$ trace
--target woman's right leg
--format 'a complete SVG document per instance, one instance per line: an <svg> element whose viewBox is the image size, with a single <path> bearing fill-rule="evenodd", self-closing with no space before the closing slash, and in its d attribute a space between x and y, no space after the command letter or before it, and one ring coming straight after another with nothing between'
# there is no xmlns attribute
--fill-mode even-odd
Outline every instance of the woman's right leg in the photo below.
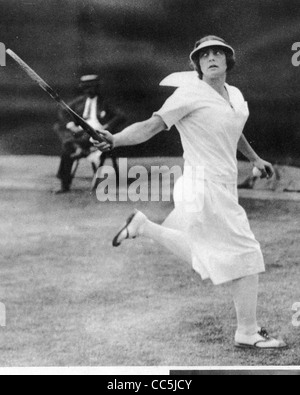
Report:
<svg viewBox="0 0 300 395"><path fill-rule="evenodd" d="M178 257L191 265L192 263L192 252L186 235L183 231L177 230L178 224L175 224L174 220L177 214L174 212L168 217L164 225L159 225L149 220L145 215L138 211L136 211L129 219L125 227L123 227L113 241L114 246L119 246L125 239L133 239L137 237L144 237L152 239Z"/></svg>
<svg viewBox="0 0 300 395"><path fill-rule="evenodd" d="M162 246L167 249L172 253L191 265L192 265L192 254L190 246L187 238L185 233L181 231L169 228L165 226L156 224L147 219L147 221L145 222L141 236L149 238L155 241Z"/></svg>
<svg viewBox="0 0 300 395"><path fill-rule="evenodd" d="M286 344L282 341L270 338L267 333L258 327L256 315L257 311L258 285L258 275L254 275L232 282L232 291L236 309L238 324L238 328L236 334L236 343L243 348L267 348L276 349L285 348ZM140 212L136 211L118 234L114 240L114 245L117 246L127 239L132 239L141 236L149 238L155 241L186 262L192 265L192 252L185 232L177 230L178 222L174 224L174 219L176 219L176 212L173 212L164 223L168 227L156 224L150 221L145 215ZM175 229L171 229L174 225Z"/></svg>

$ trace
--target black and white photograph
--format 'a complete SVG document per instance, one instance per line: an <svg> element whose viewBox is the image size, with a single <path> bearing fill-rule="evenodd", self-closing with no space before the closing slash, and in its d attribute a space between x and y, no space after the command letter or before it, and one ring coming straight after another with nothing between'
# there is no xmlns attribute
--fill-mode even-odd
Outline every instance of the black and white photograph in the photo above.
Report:
<svg viewBox="0 0 300 395"><path fill-rule="evenodd" d="M0 372L36 374L40 372L112 375L177 375L230 374L300 375L300 363L300 4L297 0L0 0ZM192 380L153 380L150 389L176 391L193 389ZM149 384L116 381L108 382L106 389L143 391Z"/></svg>

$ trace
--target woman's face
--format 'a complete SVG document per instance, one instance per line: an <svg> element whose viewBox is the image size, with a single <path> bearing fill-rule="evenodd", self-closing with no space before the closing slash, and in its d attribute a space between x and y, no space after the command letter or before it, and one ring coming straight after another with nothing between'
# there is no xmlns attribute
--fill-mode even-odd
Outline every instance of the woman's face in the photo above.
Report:
<svg viewBox="0 0 300 395"><path fill-rule="evenodd" d="M213 78L217 77L222 76L227 73L227 61L225 52L221 49L216 47L211 47L204 50L200 53L200 66L204 77L209 78Z"/></svg>

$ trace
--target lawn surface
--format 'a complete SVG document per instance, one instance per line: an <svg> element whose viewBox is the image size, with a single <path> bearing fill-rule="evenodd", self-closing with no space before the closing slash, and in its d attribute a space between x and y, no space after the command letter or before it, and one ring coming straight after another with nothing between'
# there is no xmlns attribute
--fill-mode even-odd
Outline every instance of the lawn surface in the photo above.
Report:
<svg viewBox="0 0 300 395"><path fill-rule="evenodd" d="M7 326L0 329L0 366L230 366L290 366L300 365L300 329L292 326L292 304L300 302L299 281L299 201L241 200L249 215L252 227L264 250L268 271L261 279L259 306L260 322L273 333L285 337L291 348L283 352L247 352L234 350L235 315L228 286L214 287L208 282L203 283L191 269L151 241L145 240L129 242L115 251L111 247L111 240L119 226L134 207L141 209L155 221L162 222L173 206L166 203L100 203L86 190L78 190L67 196L55 196L48 190L6 188L0 191L0 236L1 262L0 301L7 306Z"/></svg>

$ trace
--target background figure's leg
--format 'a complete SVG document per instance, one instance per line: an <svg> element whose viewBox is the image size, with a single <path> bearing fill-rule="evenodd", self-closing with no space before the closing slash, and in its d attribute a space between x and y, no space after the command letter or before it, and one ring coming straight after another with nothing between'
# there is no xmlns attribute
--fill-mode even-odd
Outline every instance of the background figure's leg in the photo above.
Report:
<svg viewBox="0 0 300 395"><path fill-rule="evenodd" d="M107 158L107 153L102 153L102 154L100 158L100 163L99 168L103 167Z"/></svg>
<svg viewBox="0 0 300 395"><path fill-rule="evenodd" d="M63 163L62 158L61 156L59 168L57 174L56 178L57 177L59 179L63 178L62 177L63 169Z"/></svg>
<svg viewBox="0 0 300 395"><path fill-rule="evenodd" d="M101 169L104 165L107 158L107 153L102 153L101 157L100 158L100 162L99 166L97 170L97 178L100 179L101 177Z"/></svg>
<svg viewBox="0 0 300 395"><path fill-rule="evenodd" d="M95 172L94 178L92 184L92 192L96 191L98 187L101 182L101 170L104 165L107 158L107 154L103 152L100 158L100 163L98 169L96 169L96 174Z"/></svg>
<svg viewBox="0 0 300 395"><path fill-rule="evenodd" d="M191 265L192 263L192 254L189 242L185 233L181 231L168 228L164 226L158 225L148 220L147 221L144 226L142 234L144 236L152 239L157 242L162 246L166 248L171 252L178 257Z"/></svg>
<svg viewBox="0 0 300 395"><path fill-rule="evenodd" d="M237 280L232 283L232 288L235 306L237 314L238 326L237 332L242 335L250 336L254 335L258 332L259 328L257 322L257 307L258 299L259 275L253 275Z"/></svg>
<svg viewBox="0 0 300 395"><path fill-rule="evenodd" d="M118 159L114 152L112 152L111 155L111 157L113 164L114 169L116 174L117 186L119 186L119 168Z"/></svg>
<svg viewBox="0 0 300 395"><path fill-rule="evenodd" d="M58 177L61 181L62 185L62 191L68 191L70 188L72 181L72 169L74 161L74 159L70 157L74 151L74 147L70 144L65 144L63 153L62 153L60 166L59 170Z"/></svg>

